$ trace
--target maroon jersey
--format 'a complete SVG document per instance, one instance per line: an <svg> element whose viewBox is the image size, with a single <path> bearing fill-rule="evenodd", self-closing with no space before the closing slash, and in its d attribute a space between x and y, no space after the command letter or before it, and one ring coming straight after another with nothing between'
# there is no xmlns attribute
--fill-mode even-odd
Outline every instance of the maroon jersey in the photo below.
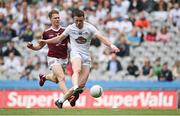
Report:
<svg viewBox="0 0 180 116"><path fill-rule="evenodd" d="M67 57L67 53L68 47L67 45L69 40L70 39L66 38L60 43L54 44L48 44L48 49L49 47L48 55L46 56L59 58L66 59ZM46 39L50 39L57 36L58 35L62 34L65 29L64 28L60 28L57 30L56 30L51 27L50 28L44 31L43 34L43 39L48 40Z"/></svg>

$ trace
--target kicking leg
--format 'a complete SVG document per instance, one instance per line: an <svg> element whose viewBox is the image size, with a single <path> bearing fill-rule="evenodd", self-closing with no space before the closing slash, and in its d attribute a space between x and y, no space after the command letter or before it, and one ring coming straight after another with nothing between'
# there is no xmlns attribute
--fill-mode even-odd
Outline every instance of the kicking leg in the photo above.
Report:
<svg viewBox="0 0 180 116"><path fill-rule="evenodd" d="M82 70L79 76L78 80L78 84L79 90L83 91L82 90L82 89L85 85L87 81L89 74L90 70L89 66L85 65L83 65L82 68ZM76 101L79 97L79 93L80 91L76 93L75 94L74 91L74 87L72 87L72 88L68 90L68 91L64 96L63 98L57 101L56 102L57 107L59 102L60 105L59 106L62 106L60 107L58 108L62 108L62 107L63 102L68 99L72 94L73 96L73 92L74 94L74 99L73 97L70 101L69 99L71 106L75 106L76 102Z"/></svg>
<svg viewBox="0 0 180 116"><path fill-rule="evenodd" d="M59 100L57 100L55 104L58 106L56 107L62 108L62 105L61 104L66 100L72 96L74 92L74 90L78 89L78 82L81 71L81 58L80 57L77 57L73 58L71 62L72 64L73 73L72 78L73 87L68 90L63 97ZM59 104L61 105L58 105Z"/></svg>
<svg viewBox="0 0 180 116"><path fill-rule="evenodd" d="M82 72L81 70L79 81L78 79L79 92L74 94L74 98L72 98L70 102L71 104L71 106L75 106L76 102L79 97L79 93L80 95L83 91L84 86L85 87L86 82L87 82L90 70L89 66L87 65L83 65L82 68Z"/></svg>

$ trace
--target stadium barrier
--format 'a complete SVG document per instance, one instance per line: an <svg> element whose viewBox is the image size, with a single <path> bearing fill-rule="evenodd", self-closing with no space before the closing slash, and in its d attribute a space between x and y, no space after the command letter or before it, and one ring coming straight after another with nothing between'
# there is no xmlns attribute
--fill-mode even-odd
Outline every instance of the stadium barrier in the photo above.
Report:
<svg viewBox="0 0 180 116"><path fill-rule="evenodd" d="M86 85L86 88L89 88L96 84L102 85L103 89L119 89L126 90L132 89L137 90L141 89L146 90L180 90L180 81L165 82L165 81L160 82L156 81L137 81L139 80L133 81L104 81L100 80L96 81L89 80ZM28 81L24 80L16 81L12 81L6 80L8 81L0 81L0 89L55 89L60 88L57 86L59 85L52 82L48 81L47 80L43 87L40 87L38 83L38 81ZM68 87L72 87L72 85L71 80L66 80L66 84Z"/></svg>
<svg viewBox="0 0 180 116"><path fill-rule="evenodd" d="M180 91L178 91L178 108L180 108Z"/></svg>
<svg viewBox="0 0 180 116"><path fill-rule="evenodd" d="M76 108L162 108L160 109L167 108L173 109L177 108L178 103L177 96L177 91L173 90L162 90L164 91L157 90L151 91L153 90L145 90L147 91L139 90L105 90L100 98L94 98L90 96L89 91L85 91L80 97L80 98L77 102ZM62 97L63 93L59 91L55 90L1 90L0 93L0 108L55 108L54 101L61 97ZM66 108L70 108L69 102L67 100L64 104L65 109Z"/></svg>

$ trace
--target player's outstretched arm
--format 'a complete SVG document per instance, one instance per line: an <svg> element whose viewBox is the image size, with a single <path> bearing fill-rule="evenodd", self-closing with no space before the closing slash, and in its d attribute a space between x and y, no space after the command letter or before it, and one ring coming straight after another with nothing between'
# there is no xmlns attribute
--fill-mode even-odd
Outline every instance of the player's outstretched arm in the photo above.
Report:
<svg viewBox="0 0 180 116"><path fill-rule="evenodd" d="M34 45L30 42L28 42L27 45L28 48L36 51L42 49L45 45L45 43L44 42L40 42Z"/></svg>
<svg viewBox="0 0 180 116"><path fill-rule="evenodd" d="M53 44L58 43L64 40L66 37L66 36L62 34L60 35L55 37L47 40L42 40L41 38L40 42L43 42L49 44Z"/></svg>
<svg viewBox="0 0 180 116"><path fill-rule="evenodd" d="M120 52L120 50L108 40L109 39L105 37L101 34L100 33L96 33L96 37L107 46L110 47L113 52Z"/></svg>

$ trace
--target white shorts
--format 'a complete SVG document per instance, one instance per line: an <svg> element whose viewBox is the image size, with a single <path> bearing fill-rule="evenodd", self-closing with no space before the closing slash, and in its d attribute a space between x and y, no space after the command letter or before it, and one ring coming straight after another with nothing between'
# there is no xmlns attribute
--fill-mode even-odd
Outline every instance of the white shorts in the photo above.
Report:
<svg viewBox="0 0 180 116"><path fill-rule="evenodd" d="M82 54L78 52L71 52L70 55L71 62L72 60L73 59L77 57L81 58L82 62L82 65L89 65L90 68L91 64L91 59L89 55Z"/></svg>
<svg viewBox="0 0 180 116"><path fill-rule="evenodd" d="M65 68L68 62L68 59L64 59L52 57L48 57L47 55L47 59L48 65L51 71L53 65L57 65L58 64L62 66L62 68Z"/></svg>

